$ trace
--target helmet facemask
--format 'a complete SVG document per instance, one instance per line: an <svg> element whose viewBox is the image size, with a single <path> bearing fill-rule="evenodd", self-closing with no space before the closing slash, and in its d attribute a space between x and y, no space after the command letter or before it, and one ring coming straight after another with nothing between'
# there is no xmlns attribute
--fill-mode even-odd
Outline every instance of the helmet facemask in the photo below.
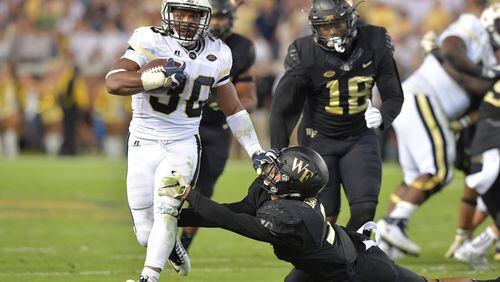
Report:
<svg viewBox="0 0 500 282"><path fill-rule="evenodd" d="M162 12L163 28L168 34L179 42L182 46L187 47L193 44L198 40L205 37L208 33L211 16L211 7L194 4L189 1L186 3L181 3L184 1L167 1L169 0L163 2Z"/></svg>
<svg viewBox="0 0 500 282"><path fill-rule="evenodd" d="M212 21L210 27L210 32L211 36L223 39L227 38L232 33L232 29L234 24L235 12L236 8L227 0L220 0L216 1L212 1L213 10L212 17Z"/></svg>
<svg viewBox="0 0 500 282"><path fill-rule="evenodd" d="M330 51L334 51L340 53L344 53L349 44L353 41L357 34L356 24L357 22L358 16L355 11L346 18L343 18L330 21L326 20L314 20L310 22L313 32L314 39L321 47ZM335 34L327 34L331 29L335 30Z"/></svg>

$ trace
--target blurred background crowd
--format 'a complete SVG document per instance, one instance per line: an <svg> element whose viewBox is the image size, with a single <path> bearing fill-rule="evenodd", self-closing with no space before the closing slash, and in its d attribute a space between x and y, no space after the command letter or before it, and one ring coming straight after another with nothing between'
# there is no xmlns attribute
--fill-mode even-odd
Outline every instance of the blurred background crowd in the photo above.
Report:
<svg viewBox="0 0 500 282"><path fill-rule="evenodd" d="M73 155L87 153L104 154L111 157L124 155L128 124L131 115L130 98L108 95L104 86L104 77L113 63L121 56L128 46L127 41L134 29L140 26L157 26L161 24L160 8L162 0L0 0L0 157L16 157L19 153L42 152L54 155ZM252 114L262 142L266 145L267 133L267 111L270 105L273 86L283 72L283 60L288 46L293 40L310 32L307 17L312 0L246 0L238 9L235 31L252 39L256 49L256 61L255 70L260 109ZM384 26L389 30L396 48L395 55L402 80L408 76L419 64L422 57L419 43L422 35L429 30L441 31L472 5L481 0L366 0L357 7L364 22ZM386 156L393 157L395 140L389 134L384 143Z"/></svg>

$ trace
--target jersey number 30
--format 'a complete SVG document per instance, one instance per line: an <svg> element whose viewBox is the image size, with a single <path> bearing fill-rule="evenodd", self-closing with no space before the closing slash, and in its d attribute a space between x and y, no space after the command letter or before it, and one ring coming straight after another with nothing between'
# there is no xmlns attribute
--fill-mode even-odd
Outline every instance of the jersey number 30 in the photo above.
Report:
<svg viewBox="0 0 500 282"><path fill-rule="evenodd" d="M188 117L197 117L201 116L202 106L202 102L199 101L199 99L202 87L203 86L211 87L214 83L215 79L211 77L199 76L194 82L192 90L190 97L186 102L186 107L185 112ZM150 96L149 101L152 107L155 111L163 113L168 115L176 110L178 106L180 99L180 95L184 89L176 89L165 95L169 95L169 99L167 103L160 102L159 97L155 96Z"/></svg>
<svg viewBox="0 0 500 282"><path fill-rule="evenodd" d="M369 97L373 84L373 78L366 76L358 76L347 79L332 80L327 83L326 86L329 90L329 97L330 95L329 104L325 105L325 110L329 113L335 115L351 115L359 113L363 111L367 108L367 103L366 101Z"/></svg>

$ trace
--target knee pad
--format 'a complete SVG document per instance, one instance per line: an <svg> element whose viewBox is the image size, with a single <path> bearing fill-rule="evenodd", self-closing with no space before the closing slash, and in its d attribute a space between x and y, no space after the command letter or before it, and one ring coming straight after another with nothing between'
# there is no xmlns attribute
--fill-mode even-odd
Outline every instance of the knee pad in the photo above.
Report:
<svg viewBox="0 0 500 282"><path fill-rule="evenodd" d="M348 223L346 227L350 229L355 231L359 229L362 225L369 221L373 220L375 215L377 204L376 202L362 202L364 203L351 204L350 209L351 215Z"/></svg>
<svg viewBox="0 0 500 282"><path fill-rule="evenodd" d="M467 176L465 180L466 184L470 187L475 189L480 194L485 194L492 186L495 182L499 174L500 166L500 156L499 149L495 148L484 152L482 155L482 166L481 171Z"/></svg>

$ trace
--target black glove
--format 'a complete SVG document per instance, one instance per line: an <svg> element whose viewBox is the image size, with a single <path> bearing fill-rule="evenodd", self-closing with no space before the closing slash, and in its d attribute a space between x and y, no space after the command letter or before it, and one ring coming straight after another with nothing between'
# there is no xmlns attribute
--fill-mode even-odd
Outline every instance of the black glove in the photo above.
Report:
<svg viewBox="0 0 500 282"><path fill-rule="evenodd" d="M180 88L181 90L184 86L186 81L186 76L184 72L184 71L186 67L186 63L184 61L181 66L177 66L172 58L171 57L163 67L164 70L162 71L167 81L170 81L170 85L163 85L171 88L169 89L175 89Z"/></svg>
<svg viewBox="0 0 500 282"><path fill-rule="evenodd" d="M267 151L259 151L255 152L252 156L253 167L256 172L260 175L264 171L264 167L267 165L272 164L278 159L280 152L280 150L274 148Z"/></svg>

